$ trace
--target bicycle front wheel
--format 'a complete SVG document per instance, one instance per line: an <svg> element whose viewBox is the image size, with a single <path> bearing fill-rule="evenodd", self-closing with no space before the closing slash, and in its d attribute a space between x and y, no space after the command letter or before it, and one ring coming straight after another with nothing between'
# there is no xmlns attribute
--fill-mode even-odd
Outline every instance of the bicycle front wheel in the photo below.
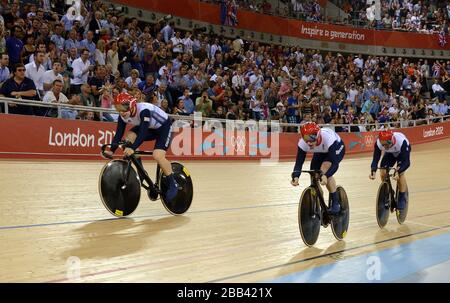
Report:
<svg viewBox="0 0 450 303"><path fill-rule="evenodd" d="M130 168L129 177L127 182L125 185L125 174L128 164L125 160L112 160L105 165L102 169L99 180L99 191L102 202L106 209L113 215L117 217L127 216L133 213L139 204L141 190L140 187L140 183L136 173L132 166Z"/></svg>
<svg viewBox="0 0 450 303"><path fill-rule="evenodd" d="M320 212L320 203L319 203L316 191L313 187L309 187L304 190L300 199L298 211L299 230L304 243L309 247L313 246L317 241L320 230L321 221Z"/></svg>
<svg viewBox="0 0 450 303"><path fill-rule="evenodd" d="M376 214L377 222L380 228L383 228L387 223L389 218L390 208L390 197L389 186L387 182L383 182L379 187L377 195L376 206Z"/></svg>

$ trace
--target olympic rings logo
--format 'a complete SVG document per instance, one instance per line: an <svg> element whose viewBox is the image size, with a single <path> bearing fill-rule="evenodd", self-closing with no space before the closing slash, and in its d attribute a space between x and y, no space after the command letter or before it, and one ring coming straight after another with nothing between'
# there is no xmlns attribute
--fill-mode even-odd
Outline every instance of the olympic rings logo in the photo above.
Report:
<svg viewBox="0 0 450 303"><path fill-rule="evenodd" d="M246 144L246 140L245 136L232 136L231 139L231 145L234 147L235 151L240 152L244 152L245 150Z"/></svg>
<svg viewBox="0 0 450 303"><path fill-rule="evenodd" d="M372 135L366 135L365 138L365 145L368 146L372 146L374 143L374 136Z"/></svg>

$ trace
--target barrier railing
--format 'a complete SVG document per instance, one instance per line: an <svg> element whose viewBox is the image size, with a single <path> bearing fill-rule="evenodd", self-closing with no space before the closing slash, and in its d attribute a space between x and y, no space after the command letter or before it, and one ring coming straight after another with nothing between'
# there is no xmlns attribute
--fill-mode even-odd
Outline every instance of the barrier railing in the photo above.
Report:
<svg viewBox="0 0 450 303"><path fill-rule="evenodd" d="M359 128L359 132L380 130L387 128L402 128L413 127L418 125L431 124L445 121L450 119L450 115L443 116L440 116L422 119L394 121L381 123L353 124L321 124L322 127L332 128L335 129L339 127L342 128L341 132L356 132L351 129ZM104 113L113 114L118 114L118 112L114 109L57 103L46 103L39 101L0 97L0 104L4 103L5 114L9 114L9 105L14 104L52 108L58 108L58 118L61 118L61 112L63 109L67 109L83 111L91 111L99 114L101 121L103 118ZM187 116L185 115L177 115L169 114L170 117L176 120L181 120L194 121L193 127L197 127L199 124L194 122L214 122L226 123L234 120L225 119L202 117L200 111L195 114ZM298 131L302 123L290 123L275 121L264 121L255 122L258 126L264 124L266 127L269 122L270 127L270 131L276 131L283 132L283 129L291 132L294 131Z"/></svg>

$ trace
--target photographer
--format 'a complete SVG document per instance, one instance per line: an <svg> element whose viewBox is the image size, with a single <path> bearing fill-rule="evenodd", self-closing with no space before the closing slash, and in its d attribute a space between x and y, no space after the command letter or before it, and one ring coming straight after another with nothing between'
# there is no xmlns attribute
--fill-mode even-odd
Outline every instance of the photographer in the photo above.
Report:
<svg viewBox="0 0 450 303"><path fill-rule="evenodd" d="M211 116L213 112L212 108L213 104L213 102L212 100L208 98L208 90L203 90L202 95L196 99L196 111L198 111L202 113L202 116L206 117L210 117Z"/></svg>

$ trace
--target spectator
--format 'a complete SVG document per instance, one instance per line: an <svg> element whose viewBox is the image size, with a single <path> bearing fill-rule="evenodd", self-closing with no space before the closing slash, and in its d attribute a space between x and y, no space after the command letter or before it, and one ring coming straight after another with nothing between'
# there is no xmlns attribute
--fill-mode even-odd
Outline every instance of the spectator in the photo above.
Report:
<svg viewBox="0 0 450 303"><path fill-rule="evenodd" d="M88 73L92 70L94 66L90 64L89 57L89 50L85 49L82 49L80 58L74 60L72 64L73 72L73 79L71 79L71 86L70 90L71 94L80 94L80 88L82 84L86 84L88 79Z"/></svg>
<svg viewBox="0 0 450 303"><path fill-rule="evenodd" d="M174 25L174 21L170 21L161 31L165 43L168 43L174 35L174 28L173 30Z"/></svg>
<svg viewBox="0 0 450 303"><path fill-rule="evenodd" d="M281 123L286 122L286 110L282 102L278 102L275 107L271 110L271 120L273 121L277 121Z"/></svg>
<svg viewBox="0 0 450 303"><path fill-rule="evenodd" d="M217 82L211 81L210 83L210 87L208 90L208 96L213 102L213 110L217 109L218 106L223 106L224 104L225 90L221 87L222 81L223 80L219 77Z"/></svg>
<svg viewBox="0 0 450 303"><path fill-rule="evenodd" d="M153 93L157 88L154 82L154 77L152 74L148 74L145 81L143 81L139 82L138 87L138 89L142 91L143 94L147 96Z"/></svg>
<svg viewBox="0 0 450 303"><path fill-rule="evenodd" d="M141 80L139 77L139 72L137 69L133 69L130 73L130 76L125 79L126 84L127 82L128 89L130 89L130 90L138 88L139 84L140 84Z"/></svg>
<svg viewBox="0 0 450 303"><path fill-rule="evenodd" d="M100 100L97 100L92 94L92 89L90 85L86 84L82 84L81 87L81 91L79 95L80 101L81 104L85 106L94 107L100 107ZM100 90L100 95L101 97L102 90Z"/></svg>
<svg viewBox="0 0 450 303"><path fill-rule="evenodd" d="M47 91L43 98L43 102L46 103L50 103L65 104L69 103L69 101L67 97L62 93L63 83L60 79L55 79L52 83L52 87L51 89ZM46 111L44 115L48 117L58 117L58 109L56 108L46 108ZM64 118L67 118L67 112L64 113ZM61 115L63 118L63 111L61 108ZM70 115L72 113L69 113L69 117Z"/></svg>
<svg viewBox="0 0 450 303"><path fill-rule="evenodd" d="M71 31L72 27L73 27L74 21L76 17L76 12L74 7L69 7L66 14L61 18L61 22L64 26L65 31Z"/></svg>
<svg viewBox="0 0 450 303"><path fill-rule="evenodd" d="M23 31L21 27L15 25L12 29L13 33L13 36L8 37L6 40L6 49L8 50L8 54L10 59L10 66L21 62L21 58L20 56L24 45L21 39L22 39L23 35Z"/></svg>
<svg viewBox="0 0 450 303"><path fill-rule="evenodd" d="M191 98L190 97L192 94L187 87L186 89L184 89L183 95L178 99L179 101L177 102L183 101L183 107L184 113L186 113L188 115L193 114L195 109L195 106Z"/></svg>
<svg viewBox="0 0 450 303"><path fill-rule="evenodd" d="M25 67L22 63L18 63L13 66L13 76L5 81L0 89L0 94L8 98L12 98L30 100L37 100L37 94L36 87L33 81L25 76ZM31 115L35 114L34 113L33 107L26 105L21 105L10 103L9 106L9 113L14 114ZM1 109L4 111L4 108Z"/></svg>
<svg viewBox="0 0 450 303"><path fill-rule="evenodd" d="M224 113L223 108L222 106L219 106L216 111L213 115L213 118L220 119L225 119L226 117L226 113Z"/></svg>
<svg viewBox="0 0 450 303"><path fill-rule="evenodd" d="M93 39L94 39L94 34L91 30L87 32L86 37L86 38L79 43L79 45L80 55L83 51L83 49L87 49L89 53L89 57L88 58L91 64L94 65L95 63L96 44L95 43Z"/></svg>
<svg viewBox="0 0 450 303"><path fill-rule="evenodd" d="M225 119L232 120L236 120L238 119L237 106L236 104L229 104L228 106L228 110L225 116Z"/></svg>
<svg viewBox="0 0 450 303"><path fill-rule="evenodd" d="M108 80L106 78L106 70L105 66L101 65L96 65L94 68L94 76L89 78L87 84L90 86L92 95L95 99L95 104L99 104L100 97L102 93L102 89L106 84Z"/></svg>
<svg viewBox="0 0 450 303"><path fill-rule="evenodd" d="M206 117L210 117L212 114L213 110L212 105L213 107L213 102L212 100L208 98L208 91L206 90L204 90L201 95L201 96L196 99L196 111L198 111L202 113L202 116Z"/></svg>
<svg viewBox="0 0 450 303"><path fill-rule="evenodd" d="M155 93L156 99L155 99L157 103L155 104L159 107L161 107L161 104L162 100L166 99L169 103L170 104L172 104L172 100L170 94L167 90L167 85L163 83L160 83Z"/></svg>
<svg viewBox="0 0 450 303"><path fill-rule="evenodd" d="M299 119L299 114L300 104L301 100L298 99L299 95L297 91L294 91L292 96L288 98L287 103L288 101L288 105L286 113L286 118L288 123L290 123L295 124L300 122Z"/></svg>
<svg viewBox="0 0 450 303"><path fill-rule="evenodd" d="M184 44L183 43L183 39L181 39L180 35L181 35L180 31L176 31L175 34L175 36L171 38L171 41L173 45L173 52L176 53L183 53L183 48Z"/></svg>
<svg viewBox="0 0 450 303"><path fill-rule="evenodd" d="M435 101L431 108L434 114L435 114L438 116L443 116L447 115L448 111L447 101L439 102L438 98L437 100L436 98Z"/></svg>
<svg viewBox="0 0 450 303"><path fill-rule="evenodd" d="M62 69L61 62L57 61L53 61L53 65L51 70L45 71L42 78L43 85L44 95L53 88L54 84L54 80L59 79L64 85L64 80L62 75L61 73Z"/></svg>
<svg viewBox="0 0 450 303"><path fill-rule="evenodd" d="M373 27L374 26L375 16L375 1L372 1L372 4L367 6L366 13L366 17L369 22L369 27Z"/></svg>
<svg viewBox="0 0 450 303"><path fill-rule="evenodd" d="M145 47L145 49L143 55L143 68L145 75L147 75L151 74L155 76L156 76L159 70L160 65L159 56L159 51L153 49L152 43L148 43Z"/></svg>
<svg viewBox="0 0 450 303"><path fill-rule="evenodd" d="M442 101L443 99L444 101L447 93L442 87L439 83L439 81L436 77L434 80L434 85L433 83L432 88L433 92L437 98Z"/></svg>
<svg viewBox="0 0 450 303"><path fill-rule="evenodd" d="M254 96L252 96L250 103L250 108L252 111L252 118L257 121L264 119L262 115L264 102L263 95L263 90L262 88L258 88Z"/></svg>
<svg viewBox="0 0 450 303"><path fill-rule="evenodd" d="M20 58L21 56L21 62L33 62L31 61L30 60L30 56L31 56L35 53L36 49L35 43L35 39L33 35L27 35L25 39L26 42L23 47L21 53Z"/></svg>
<svg viewBox="0 0 450 303"><path fill-rule="evenodd" d="M104 66L106 63L105 44L105 40L101 39L100 38L97 42L97 44L94 57L95 64Z"/></svg>
<svg viewBox="0 0 450 303"><path fill-rule="evenodd" d="M161 102L161 104L160 108L165 112L169 114L172 112L170 112L169 103L167 99L163 99Z"/></svg>
<svg viewBox="0 0 450 303"><path fill-rule="evenodd" d="M101 35L103 35L106 33L106 29L103 28L102 21L102 12L100 11L95 11L94 16L94 18L92 18L89 24L89 31L92 31L94 34L93 39L94 43L97 43L99 40Z"/></svg>
<svg viewBox="0 0 450 303"><path fill-rule="evenodd" d="M237 52L239 53L242 48L244 47L244 43L242 39L241 40L240 36L237 36L235 40L232 43L233 49Z"/></svg>
<svg viewBox="0 0 450 303"><path fill-rule="evenodd" d="M0 56L0 85L5 81L11 77L10 72L8 67L9 63L9 55L5 53L1 53Z"/></svg>
<svg viewBox="0 0 450 303"><path fill-rule="evenodd" d="M110 48L107 53L106 62L106 63L111 65L112 71L113 74L117 72L118 71L119 61L118 50L117 41L114 40L110 42Z"/></svg>
<svg viewBox="0 0 450 303"><path fill-rule="evenodd" d="M93 111L84 111L80 113L80 119L82 120L86 120L93 121L95 119L95 115Z"/></svg>
<svg viewBox="0 0 450 303"><path fill-rule="evenodd" d="M35 52L34 57L34 61L25 65L26 71L25 76L28 78L32 79L38 91L38 94L41 98L44 94L44 89L43 85L44 75L46 70L43 65L43 64L45 57L45 53L40 50L39 50Z"/></svg>
<svg viewBox="0 0 450 303"><path fill-rule="evenodd" d="M419 103L413 108L412 118L415 120L424 119L426 118L426 113L427 113L425 104L423 99L420 99ZM422 124L427 122L423 122L422 123L418 123L418 124Z"/></svg>
<svg viewBox="0 0 450 303"><path fill-rule="evenodd" d="M173 114L178 115L189 115L186 111L184 104L184 100L180 98L177 103L176 107L174 109Z"/></svg>
<svg viewBox="0 0 450 303"><path fill-rule="evenodd" d="M63 28L61 24L57 23L54 27L54 33L51 37L50 40L55 43L58 53L62 52L64 50L65 40L62 36L62 34Z"/></svg>

